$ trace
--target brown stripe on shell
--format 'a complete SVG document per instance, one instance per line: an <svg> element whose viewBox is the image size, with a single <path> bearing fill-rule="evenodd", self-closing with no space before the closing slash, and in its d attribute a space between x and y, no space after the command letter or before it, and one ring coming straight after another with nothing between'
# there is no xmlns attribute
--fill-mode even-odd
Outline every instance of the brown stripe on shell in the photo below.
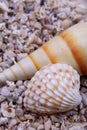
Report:
<svg viewBox="0 0 87 130"><path fill-rule="evenodd" d="M27 74L25 69L21 63L22 62L18 62L18 64L24 74L26 78L27 80L29 76L28 74Z"/></svg>
<svg viewBox="0 0 87 130"><path fill-rule="evenodd" d="M58 57L59 56L55 55L55 50L52 50L53 51L52 53L50 50L52 49L50 49L50 43L48 44L44 44L42 47L42 48L45 52L49 58L51 62L51 63L55 63L58 62ZM53 53L54 52L54 55L53 54Z"/></svg>
<svg viewBox="0 0 87 130"><path fill-rule="evenodd" d="M32 54L30 54L29 57L33 63L37 70L41 69L40 68L40 67L36 60Z"/></svg>
<svg viewBox="0 0 87 130"><path fill-rule="evenodd" d="M60 107L63 101L63 100L67 95L68 87L67 90L65 94L63 93L60 94L63 96L60 96L58 95L60 99L60 103L56 106ZM72 99L68 99L71 100L66 102L70 103L74 101Z"/></svg>
<svg viewBox="0 0 87 130"><path fill-rule="evenodd" d="M63 101L63 99L66 95L63 93L60 94L63 95L58 97L62 100L58 101L58 104L54 103L53 102L53 107L55 105L56 108L56 104L59 108L59 105L60 107ZM49 99L53 98L55 101L55 98L52 96L45 99L45 104L43 105L47 105L47 101L49 101ZM51 91L53 92L57 89L59 88L56 86L52 88ZM67 90L68 90L68 89L67 88ZM67 92L67 91L66 90L66 92ZM56 100L56 101L57 101L58 100Z"/></svg>
<svg viewBox="0 0 87 130"><path fill-rule="evenodd" d="M13 75L16 81L18 78L15 72L12 68L9 68Z"/></svg>
<svg viewBox="0 0 87 130"><path fill-rule="evenodd" d="M60 95L60 101L58 101L57 107L60 107L63 101L63 98L67 95L63 94L62 95L61 97Z"/></svg>
<svg viewBox="0 0 87 130"><path fill-rule="evenodd" d="M81 49L81 47L79 47L78 39L76 38L70 30L68 30L64 31L62 34L61 32L61 36L60 34L61 38L63 38L66 42L65 43L67 44L71 51L73 55L76 60L78 65L80 68L81 71L83 71L81 72L85 74L87 71L84 66L84 62L83 57L84 57L83 52Z"/></svg>

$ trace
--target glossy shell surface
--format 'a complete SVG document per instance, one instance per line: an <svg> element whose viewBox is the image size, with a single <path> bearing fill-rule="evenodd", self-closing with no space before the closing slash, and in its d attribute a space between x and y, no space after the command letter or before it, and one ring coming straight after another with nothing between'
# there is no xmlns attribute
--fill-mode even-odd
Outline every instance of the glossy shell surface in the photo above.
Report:
<svg viewBox="0 0 87 130"><path fill-rule="evenodd" d="M62 64L56 63L58 64L51 64L44 67L38 71L36 73L30 81L28 85L27 89L25 92L24 105L26 108L27 109L38 113L49 114L60 112L64 112L76 107L76 106L80 104L81 100L81 97L79 91L80 83L80 79L79 75L75 69L74 69L70 66L66 64Z"/></svg>

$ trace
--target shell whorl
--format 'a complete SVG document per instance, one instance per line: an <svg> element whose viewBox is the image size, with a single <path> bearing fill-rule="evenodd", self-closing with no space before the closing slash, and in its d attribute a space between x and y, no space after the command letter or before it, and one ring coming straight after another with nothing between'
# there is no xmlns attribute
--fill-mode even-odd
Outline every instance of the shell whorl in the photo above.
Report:
<svg viewBox="0 0 87 130"><path fill-rule="evenodd" d="M25 56L27 57L23 59L11 67L5 70L1 73L0 74L0 81L4 82L7 80L11 80L13 81L21 79L22 80L31 78L35 73L38 70L42 67L50 63L63 63L68 64L74 67L79 73L80 74L87 75L87 22L85 23L80 23L73 26L68 29L62 33L58 36L56 36L41 47L29 55Z"/></svg>
<svg viewBox="0 0 87 130"><path fill-rule="evenodd" d="M64 64L57 64L59 63L55 64L48 65L44 67L38 71L36 73L32 79L30 81L27 88L26 93L25 91L24 105L26 109L39 113L44 113L50 114L58 112L64 112L69 110L75 107L80 104L81 100L81 97L79 91L80 83L80 79L79 75L76 70L74 70L71 66Z"/></svg>

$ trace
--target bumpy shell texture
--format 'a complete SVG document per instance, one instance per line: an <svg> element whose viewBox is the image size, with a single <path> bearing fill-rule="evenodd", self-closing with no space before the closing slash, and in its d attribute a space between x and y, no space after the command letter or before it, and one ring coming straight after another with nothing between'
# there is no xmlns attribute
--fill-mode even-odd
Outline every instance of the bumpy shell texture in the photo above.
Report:
<svg viewBox="0 0 87 130"><path fill-rule="evenodd" d="M70 66L66 64L62 64L56 63L58 64L51 64L44 67L41 70L37 71L33 78L29 82L27 90L25 92L24 103L25 108L34 112L46 114L50 114L60 112L64 112L76 107L76 106L80 104L81 100L81 97L79 91L80 83L80 79L79 75L76 70L75 70Z"/></svg>

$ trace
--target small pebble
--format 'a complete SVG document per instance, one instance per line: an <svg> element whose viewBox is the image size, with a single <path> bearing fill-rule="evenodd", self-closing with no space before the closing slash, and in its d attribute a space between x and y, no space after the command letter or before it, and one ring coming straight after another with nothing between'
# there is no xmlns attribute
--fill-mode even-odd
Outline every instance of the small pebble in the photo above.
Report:
<svg viewBox="0 0 87 130"><path fill-rule="evenodd" d="M54 122L58 122L58 118L55 116L54 115L50 116L50 117L53 123Z"/></svg>
<svg viewBox="0 0 87 130"><path fill-rule="evenodd" d="M4 30L5 28L5 23L0 23L0 30Z"/></svg>
<svg viewBox="0 0 87 130"><path fill-rule="evenodd" d="M5 96L1 95L0 96L0 103L4 101L6 98Z"/></svg>
<svg viewBox="0 0 87 130"><path fill-rule="evenodd" d="M17 86L21 86L23 84L22 80L18 80L16 83Z"/></svg>
<svg viewBox="0 0 87 130"><path fill-rule="evenodd" d="M87 9L85 5L82 5L80 3L76 9L76 12L79 13L83 14L86 13L87 13Z"/></svg>
<svg viewBox="0 0 87 130"><path fill-rule="evenodd" d="M3 11L7 11L8 13L9 9L8 7L4 2L0 2L0 9Z"/></svg>
<svg viewBox="0 0 87 130"><path fill-rule="evenodd" d="M4 117L15 117L15 110L12 108L8 108L7 110L3 110L2 113Z"/></svg>
<svg viewBox="0 0 87 130"><path fill-rule="evenodd" d="M67 15L66 17L66 13L62 12L58 14L57 13L58 18L62 19L62 20L66 19Z"/></svg>
<svg viewBox="0 0 87 130"><path fill-rule="evenodd" d="M17 104L21 105L22 103L22 99L23 101L22 96L19 96L18 101L17 99Z"/></svg>
<svg viewBox="0 0 87 130"><path fill-rule="evenodd" d="M87 97L83 92L82 94L82 99L85 106L87 106Z"/></svg>
<svg viewBox="0 0 87 130"><path fill-rule="evenodd" d="M38 126L37 130L44 130L44 124L43 126L42 124Z"/></svg>
<svg viewBox="0 0 87 130"><path fill-rule="evenodd" d="M32 127L28 127L28 130L36 130L36 129Z"/></svg>
<svg viewBox="0 0 87 130"><path fill-rule="evenodd" d="M81 110L84 106L82 102L81 102L79 107Z"/></svg>
<svg viewBox="0 0 87 130"><path fill-rule="evenodd" d="M60 123L55 123L55 126L58 127L60 126Z"/></svg>
<svg viewBox="0 0 87 130"><path fill-rule="evenodd" d="M0 125L3 125L7 123L8 122L8 118L6 117L1 117L0 120Z"/></svg>
<svg viewBox="0 0 87 130"><path fill-rule="evenodd" d="M85 127L86 129L87 123L73 123L71 127L70 126L69 130L86 130Z"/></svg>
<svg viewBox="0 0 87 130"><path fill-rule="evenodd" d="M71 26L72 21L68 19L66 19L62 21L62 25L64 29L65 29Z"/></svg>
<svg viewBox="0 0 87 130"><path fill-rule="evenodd" d="M43 126L45 126L45 130L50 130L51 128L52 123L50 119L48 119L46 123L45 121L45 125Z"/></svg>
<svg viewBox="0 0 87 130"><path fill-rule="evenodd" d="M40 124L39 122L35 122L33 125L33 127L37 129Z"/></svg>
<svg viewBox="0 0 87 130"><path fill-rule="evenodd" d="M16 108L15 112L18 117L23 116L24 113L22 108Z"/></svg>
<svg viewBox="0 0 87 130"><path fill-rule="evenodd" d="M82 116L80 118L81 122L86 122L87 121L84 115L80 115Z"/></svg>
<svg viewBox="0 0 87 130"><path fill-rule="evenodd" d="M10 94L10 91L8 87L4 87L2 88L0 93L2 94L0 95L7 96Z"/></svg>
<svg viewBox="0 0 87 130"><path fill-rule="evenodd" d="M35 120L34 116L33 116L29 114L25 114L25 116L24 114L25 118L31 121L34 121Z"/></svg>
<svg viewBox="0 0 87 130"><path fill-rule="evenodd" d="M18 122L19 121L15 118L11 119L10 119L8 123L9 123L9 126L13 126L17 124Z"/></svg>
<svg viewBox="0 0 87 130"><path fill-rule="evenodd" d="M58 130L58 128L52 125L52 130Z"/></svg>
<svg viewBox="0 0 87 130"><path fill-rule="evenodd" d="M15 117L15 109L10 107L9 108L7 102L3 102L1 105L1 112L4 117Z"/></svg>
<svg viewBox="0 0 87 130"><path fill-rule="evenodd" d="M86 108L83 108L80 112L83 116L84 114L85 116Z"/></svg>

